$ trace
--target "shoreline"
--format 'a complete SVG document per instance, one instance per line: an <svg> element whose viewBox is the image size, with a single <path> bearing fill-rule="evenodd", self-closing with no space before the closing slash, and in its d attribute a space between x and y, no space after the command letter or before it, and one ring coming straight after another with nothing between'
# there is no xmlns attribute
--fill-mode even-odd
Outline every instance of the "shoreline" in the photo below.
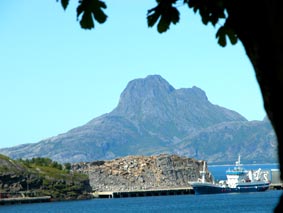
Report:
<svg viewBox="0 0 283 213"><path fill-rule="evenodd" d="M33 203L37 203L50 202L52 201L51 196L42 196L40 197L23 197L7 198L1 198L0 201L0 205L9 205L22 204Z"/></svg>

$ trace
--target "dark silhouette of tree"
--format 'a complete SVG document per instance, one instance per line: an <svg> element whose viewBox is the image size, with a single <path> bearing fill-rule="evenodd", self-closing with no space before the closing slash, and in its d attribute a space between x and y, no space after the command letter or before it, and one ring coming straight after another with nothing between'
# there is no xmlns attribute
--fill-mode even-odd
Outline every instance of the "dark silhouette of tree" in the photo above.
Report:
<svg viewBox="0 0 283 213"><path fill-rule="evenodd" d="M156 0L157 6L148 10L147 18L148 26L153 27L156 23L158 32L162 33L167 31L171 24L177 24L180 18L178 8L182 4L193 10L195 13L199 13L205 26L209 23L216 26L220 19L223 20L223 24L218 29L216 36L220 45L224 47L227 43L226 39L228 38L232 44L236 44L239 39L244 46L247 55L253 65L263 98L265 110L271 122L276 134L278 142L278 154L280 163L281 179L283 179L283 103L281 100L283 95L283 0ZM99 0L78 0L77 17L82 28L87 29L91 29L95 27L95 21L99 23L104 23L108 17L103 10L106 9L106 4ZM276 207L275 212L280 212L281 207L283 210L283 197L282 195L280 204ZM69 0L60 0L64 10L67 7Z"/></svg>

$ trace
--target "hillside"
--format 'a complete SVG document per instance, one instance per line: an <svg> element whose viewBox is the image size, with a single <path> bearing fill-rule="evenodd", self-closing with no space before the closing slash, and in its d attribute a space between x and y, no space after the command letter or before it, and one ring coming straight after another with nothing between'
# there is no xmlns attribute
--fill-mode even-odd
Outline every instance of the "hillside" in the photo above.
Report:
<svg viewBox="0 0 283 213"><path fill-rule="evenodd" d="M268 120L258 121L248 121L237 112L211 103L203 90L197 87L176 89L160 76L153 75L142 79L136 79L130 82L122 93L117 107L111 112L93 119L86 124L54 137L49 138L36 143L1 149L0 152L13 158L48 157L60 162L75 162L112 159L130 155L156 155L162 153L176 154L206 160L210 163L232 163L239 153L245 162L277 162L275 135Z"/></svg>
<svg viewBox="0 0 283 213"><path fill-rule="evenodd" d="M2 197L9 194L9 197L28 196L32 197L37 196L50 196L54 200L70 200L91 198L90 194L91 190L88 177L89 176L77 173L71 173L69 170L63 169L62 165L56 162L46 158L38 158L30 160L13 160L0 154L0 193Z"/></svg>

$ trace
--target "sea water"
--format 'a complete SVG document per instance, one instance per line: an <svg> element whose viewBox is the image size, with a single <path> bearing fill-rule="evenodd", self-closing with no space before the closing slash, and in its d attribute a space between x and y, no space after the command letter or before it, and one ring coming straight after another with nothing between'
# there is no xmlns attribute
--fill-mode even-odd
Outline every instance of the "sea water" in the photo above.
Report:
<svg viewBox="0 0 283 213"><path fill-rule="evenodd" d="M119 213L126 212L132 212L136 213L143 212L205 212L213 213L224 212L272 212L277 204L282 193L282 190L269 190L265 192L225 194L199 195L187 195L165 196L142 197L128 198L102 199L96 199L80 201L53 202L47 203L23 204L4 206L0 206L0 213L74 213L111 212ZM210 166L209 169L216 179L221 179L225 178L225 171L229 168L233 168L233 166L226 165L228 166ZM259 169L257 168L268 169L277 168L279 165L245 165L245 169Z"/></svg>
<svg viewBox="0 0 283 213"><path fill-rule="evenodd" d="M159 196L149 197L122 198L108 199L98 199L79 201L53 202L49 203L26 204L6 206L0 206L0 213L74 213L84 213L101 212L105 213L112 212L118 213L131 212L137 213L142 212L163 212L161 213L170 212L207 212L211 213L226 212L233 212L238 213L242 212L246 213L253 212L257 213L260 212L273 212L274 208L278 202L282 191L271 190L264 192L233 194L194 195Z"/></svg>

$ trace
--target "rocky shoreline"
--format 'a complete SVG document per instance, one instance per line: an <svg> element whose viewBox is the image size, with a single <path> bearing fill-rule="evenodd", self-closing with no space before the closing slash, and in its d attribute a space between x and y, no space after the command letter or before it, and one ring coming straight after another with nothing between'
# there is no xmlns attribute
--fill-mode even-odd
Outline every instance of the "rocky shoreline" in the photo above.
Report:
<svg viewBox="0 0 283 213"><path fill-rule="evenodd" d="M13 200L23 198L30 198L26 200L34 202L36 197L43 197L50 196L51 201L69 200L88 199L93 198L93 193L110 191L117 192L130 191L153 190L184 188L190 187L189 182L196 181L200 178L200 170L203 170L204 161L191 158L183 157L176 155L162 154L157 156L128 156L107 161L102 161L84 162L72 164L68 170L50 159L46 158L39 158L28 160L14 160L2 155L0 157L0 199ZM211 182L212 176L206 168L207 173L206 180ZM45 165L47 161L49 164Z"/></svg>

